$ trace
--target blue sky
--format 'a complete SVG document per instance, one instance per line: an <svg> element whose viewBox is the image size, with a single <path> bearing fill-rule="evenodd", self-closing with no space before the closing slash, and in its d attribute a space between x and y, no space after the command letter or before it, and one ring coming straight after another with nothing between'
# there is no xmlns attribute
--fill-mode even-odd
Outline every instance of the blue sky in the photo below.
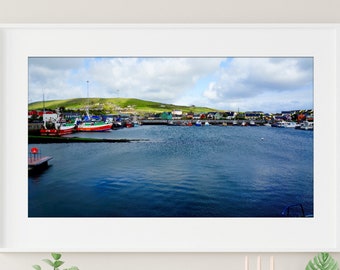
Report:
<svg viewBox="0 0 340 270"><path fill-rule="evenodd" d="M286 110L305 109L313 109L313 58L301 57L280 57L266 58L244 57L240 58L226 57L217 58L213 57L203 58L196 57L186 58L176 58L172 57L164 58L157 57L145 58L134 58L130 57L120 58L106 57L102 58L42 57L30 57L29 62L29 102L40 101L44 95L46 100L65 99L87 97L87 87L89 87L89 97L130 97L180 105L186 105L205 106L222 110L278 112Z"/></svg>

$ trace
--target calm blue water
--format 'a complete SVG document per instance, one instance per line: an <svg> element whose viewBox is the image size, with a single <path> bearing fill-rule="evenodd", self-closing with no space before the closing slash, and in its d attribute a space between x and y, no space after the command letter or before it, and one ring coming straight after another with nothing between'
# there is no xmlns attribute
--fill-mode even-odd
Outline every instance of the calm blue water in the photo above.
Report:
<svg viewBox="0 0 340 270"><path fill-rule="evenodd" d="M288 205L300 203L304 206L306 214L313 215L313 132L290 129L283 129L267 127L224 127L220 126L198 127L164 126L141 126L135 128L116 130L103 133L79 133L72 136L115 138L148 139L148 141L125 143L82 143L29 145L39 147L44 155L50 155L54 158L49 162L51 166L41 174L30 176L28 180L29 198L29 217L279 217L283 209Z"/></svg>

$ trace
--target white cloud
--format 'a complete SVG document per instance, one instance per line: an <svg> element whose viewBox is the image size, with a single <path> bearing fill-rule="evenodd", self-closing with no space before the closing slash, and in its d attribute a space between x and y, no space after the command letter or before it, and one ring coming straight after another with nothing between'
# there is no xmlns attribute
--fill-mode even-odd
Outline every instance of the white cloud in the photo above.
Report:
<svg viewBox="0 0 340 270"><path fill-rule="evenodd" d="M279 108L294 109L297 104L304 106L311 107L313 103L313 98L312 94L313 86L313 62L312 58L235 58L224 68L220 70L216 83L210 84L208 89L204 92L204 96L212 102L217 102L233 110L239 109L244 110L260 110L260 108L272 108L278 110ZM304 98L300 95L304 93Z"/></svg>
<svg viewBox="0 0 340 270"><path fill-rule="evenodd" d="M172 58L127 58L29 58L29 95L30 101L41 100L43 90L47 99L61 99L83 97L87 96L87 81L89 81L89 97L131 97L176 104L203 106L220 109L245 110L281 110L300 108L308 108L312 106L313 76L313 58Z"/></svg>
<svg viewBox="0 0 340 270"><path fill-rule="evenodd" d="M30 101L42 100L43 92L46 99L63 99L75 97L81 95L81 89L80 84L76 85L72 83L76 71L83 68L84 59L80 58L65 58L33 57L29 59L29 97Z"/></svg>
<svg viewBox="0 0 340 270"><path fill-rule="evenodd" d="M172 102L177 99L179 95L182 95L193 87L199 78L218 69L219 59L179 58L115 58L113 59L105 59L91 66L89 72L96 83L100 84L103 89L107 93L114 92L118 89L121 96Z"/></svg>

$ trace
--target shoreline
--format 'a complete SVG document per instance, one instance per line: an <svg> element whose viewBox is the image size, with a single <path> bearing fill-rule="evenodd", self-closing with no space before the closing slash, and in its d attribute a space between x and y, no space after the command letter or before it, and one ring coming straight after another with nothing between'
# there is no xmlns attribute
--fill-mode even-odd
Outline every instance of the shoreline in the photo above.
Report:
<svg viewBox="0 0 340 270"><path fill-rule="evenodd" d="M39 136L29 135L28 138L28 144L38 144L59 143L126 143L143 141L147 141L149 140L143 139L108 139L90 138L70 137L65 137Z"/></svg>

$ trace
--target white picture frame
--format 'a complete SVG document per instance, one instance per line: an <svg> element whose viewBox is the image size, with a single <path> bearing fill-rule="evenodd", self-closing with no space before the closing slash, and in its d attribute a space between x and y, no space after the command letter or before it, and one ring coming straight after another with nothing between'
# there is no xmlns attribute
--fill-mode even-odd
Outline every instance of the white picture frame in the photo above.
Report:
<svg viewBox="0 0 340 270"><path fill-rule="evenodd" d="M336 90L339 85L339 37L339 25L0 25L1 114L3 127L1 131L1 172L0 251L65 251L88 252L110 251L121 252L226 252L275 251L286 252L327 250L328 251L339 251L340 245L337 229L339 222L339 204L337 179L339 148L337 140L337 99ZM314 99L315 104L314 159L314 217L306 219L266 218L27 218L27 120L28 58L33 56L230 56L305 56L314 57L315 64ZM334 116L331 121L325 121L330 115Z"/></svg>

